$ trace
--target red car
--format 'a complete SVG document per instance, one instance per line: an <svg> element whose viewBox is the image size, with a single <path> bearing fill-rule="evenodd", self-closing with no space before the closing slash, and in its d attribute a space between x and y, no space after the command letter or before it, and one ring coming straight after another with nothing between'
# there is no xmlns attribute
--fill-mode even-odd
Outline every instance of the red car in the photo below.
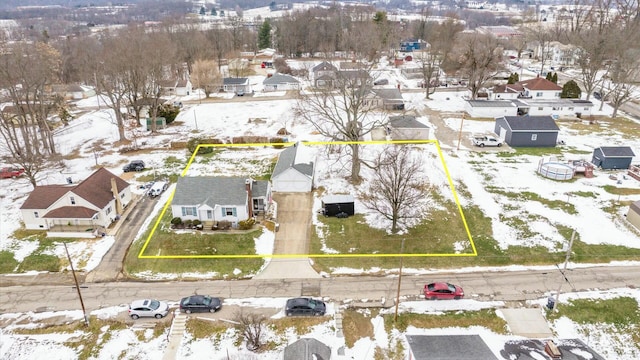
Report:
<svg viewBox="0 0 640 360"><path fill-rule="evenodd" d="M460 299L464 297L464 293L463 289L459 286L444 282L434 282L424 286L424 294L425 298L429 300L446 299Z"/></svg>
<svg viewBox="0 0 640 360"><path fill-rule="evenodd" d="M0 168L0 178L15 178L20 176L24 173L24 169L17 168L3 167L5 168Z"/></svg>

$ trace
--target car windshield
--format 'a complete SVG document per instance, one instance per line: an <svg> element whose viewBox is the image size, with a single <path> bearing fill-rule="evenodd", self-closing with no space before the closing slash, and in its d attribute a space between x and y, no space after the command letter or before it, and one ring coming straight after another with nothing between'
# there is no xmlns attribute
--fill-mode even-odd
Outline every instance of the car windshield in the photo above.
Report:
<svg viewBox="0 0 640 360"><path fill-rule="evenodd" d="M160 306L160 302L156 300L152 300L149 305L150 308L154 310L157 310Z"/></svg>
<svg viewBox="0 0 640 360"><path fill-rule="evenodd" d="M315 309L317 307L318 303L318 302L312 299L311 298L308 302L308 307L312 309Z"/></svg>
<svg viewBox="0 0 640 360"><path fill-rule="evenodd" d="M435 284L432 283L427 285L427 289L430 291L434 291L435 287Z"/></svg>

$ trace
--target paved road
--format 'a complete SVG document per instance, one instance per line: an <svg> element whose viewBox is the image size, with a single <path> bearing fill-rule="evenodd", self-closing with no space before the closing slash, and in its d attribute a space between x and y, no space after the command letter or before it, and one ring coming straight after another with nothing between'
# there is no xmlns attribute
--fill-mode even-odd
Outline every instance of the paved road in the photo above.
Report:
<svg viewBox="0 0 640 360"><path fill-rule="evenodd" d="M144 283L138 282L85 283L81 289L85 305L88 311L110 306L129 303L132 299L152 297L170 301L178 301L180 297L194 293L207 294L228 298L315 296L325 297L333 301L365 300L379 302L396 298L398 277L379 277L363 276L310 279L278 279L258 280ZM561 291L603 290L626 287L636 287L640 282L640 266L605 266L567 270L567 277L572 285L565 283L558 269L539 271L453 273L443 273L431 275L407 275L402 277L400 294L405 300L420 299L420 292L426 282L437 280L446 280L463 286L467 298L483 300L497 300L516 302L545 297L545 293L558 290L559 285L563 284ZM39 310L78 310L80 306L75 287L68 285L3 286L0 293L0 312L9 313Z"/></svg>

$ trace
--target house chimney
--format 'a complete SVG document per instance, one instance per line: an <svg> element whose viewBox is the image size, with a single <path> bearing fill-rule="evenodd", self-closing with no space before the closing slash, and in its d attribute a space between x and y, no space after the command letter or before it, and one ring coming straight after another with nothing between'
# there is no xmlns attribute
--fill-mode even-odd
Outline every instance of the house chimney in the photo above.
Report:
<svg viewBox="0 0 640 360"><path fill-rule="evenodd" d="M253 217L253 206L252 191L252 187L253 179L249 178L245 180L245 188L247 193L248 203L248 217L251 218Z"/></svg>
<svg viewBox="0 0 640 360"><path fill-rule="evenodd" d="M115 178L111 178L111 188L116 204L116 215L121 215L123 212L122 204L121 201L117 187Z"/></svg>

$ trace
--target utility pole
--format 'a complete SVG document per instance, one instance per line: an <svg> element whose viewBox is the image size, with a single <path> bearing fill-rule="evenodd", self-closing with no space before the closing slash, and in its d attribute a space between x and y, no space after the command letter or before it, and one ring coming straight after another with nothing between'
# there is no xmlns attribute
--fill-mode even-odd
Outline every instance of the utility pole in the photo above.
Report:
<svg viewBox="0 0 640 360"><path fill-rule="evenodd" d="M395 307L394 322L397 322L398 313L399 301L401 285L402 272L403 266L403 255L405 239L403 238L401 243L400 260L399 275L397 291L396 302Z"/></svg>
<svg viewBox="0 0 640 360"><path fill-rule="evenodd" d="M569 282L565 274L567 267L567 265L571 255L573 243L575 238L576 233L574 229L573 231L567 251L563 268L563 270L561 270L561 274L562 274L565 281ZM556 297L553 306L552 311L556 309L559 299L559 295L563 284L562 280L561 282L556 293Z"/></svg>
<svg viewBox="0 0 640 360"><path fill-rule="evenodd" d="M78 282L73 265L67 246L65 242L63 242L64 248L69 261L73 276L75 284L76 289L79 297L83 313L84 321L86 326L88 326L89 325L89 321L86 312L79 286Z"/></svg>

